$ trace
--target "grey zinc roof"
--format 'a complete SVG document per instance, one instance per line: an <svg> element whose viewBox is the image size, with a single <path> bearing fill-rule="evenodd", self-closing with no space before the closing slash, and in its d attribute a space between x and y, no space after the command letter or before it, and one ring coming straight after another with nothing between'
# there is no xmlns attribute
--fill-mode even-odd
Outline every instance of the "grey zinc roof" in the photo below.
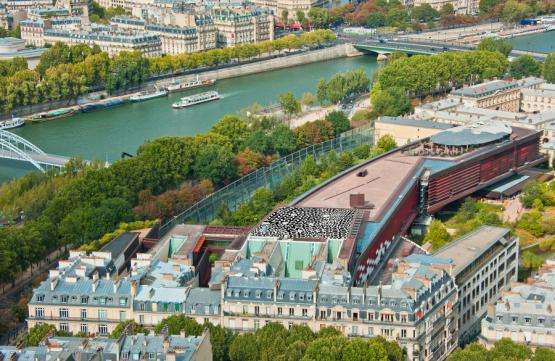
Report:
<svg viewBox="0 0 555 361"><path fill-rule="evenodd" d="M455 266L454 273L456 275L477 258L495 242L501 240L505 242L504 238L508 235L510 229L491 226L482 226L474 231L446 245L435 252L435 256L452 259Z"/></svg>
<svg viewBox="0 0 555 361"><path fill-rule="evenodd" d="M503 80L494 80L488 82L467 87L460 88L453 91L452 94L468 97L478 98L496 92L512 88L515 88L519 85L515 82L511 82Z"/></svg>
<svg viewBox="0 0 555 361"><path fill-rule="evenodd" d="M382 116L376 121L379 123L393 124L398 125L402 125L416 127L430 129L440 129L442 130L449 129L453 127L451 124L435 122L426 120L398 117Z"/></svg>
<svg viewBox="0 0 555 361"><path fill-rule="evenodd" d="M279 290L288 291L308 292L312 292L316 287L317 283L315 280L301 279L281 278L279 282Z"/></svg>
<svg viewBox="0 0 555 361"><path fill-rule="evenodd" d="M486 125L482 124L476 124L461 126L443 131L431 136L431 141L435 144L449 146L471 146L480 145L502 140L510 135L513 129L510 126L500 122L491 123Z"/></svg>
<svg viewBox="0 0 555 361"><path fill-rule="evenodd" d="M274 285L274 279L269 277L252 277L232 276L228 277L227 287L230 288L260 289L273 289Z"/></svg>

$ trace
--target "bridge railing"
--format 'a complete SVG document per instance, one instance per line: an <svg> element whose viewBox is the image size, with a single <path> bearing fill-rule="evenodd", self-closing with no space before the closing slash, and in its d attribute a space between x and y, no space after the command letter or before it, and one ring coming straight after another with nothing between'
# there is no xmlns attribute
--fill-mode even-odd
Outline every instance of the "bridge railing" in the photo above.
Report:
<svg viewBox="0 0 555 361"><path fill-rule="evenodd" d="M263 187L274 189L288 175L298 168L301 163L310 155L316 159L332 151L342 152L351 150L362 144L374 144L374 132L372 127L365 126L342 133L339 137L307 147L274 161L269 166L260 168L209 195L172 219L160 227L160 237L165 234L176 225L189 222L204 224L211 222L217 215L222 206L227 206L230 210L234 210L242 203L249 200L257 189Z"/></svg>

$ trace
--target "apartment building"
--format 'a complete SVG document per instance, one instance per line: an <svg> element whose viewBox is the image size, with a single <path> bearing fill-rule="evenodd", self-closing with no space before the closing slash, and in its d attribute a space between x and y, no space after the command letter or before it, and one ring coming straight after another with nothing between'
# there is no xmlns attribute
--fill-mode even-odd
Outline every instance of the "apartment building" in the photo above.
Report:
<svg viewBox="0 0 555 361"><path fill-rule="evenodd" d="M488 308L487 317L482 320L480 342L489 347L502 338L508 338L516 342L524 343L532 347L542 347L555 348L555 317L552 312L555 304L555 260L547 260L536 276L528 279L526 283L513 283L510 290L504 291L497 303Z"/></svg>
<svg viewBox="0 0 555 361"><path fill-rule="evenodd" d="M201 24L200 26L186 27L158 24L150 24L142 19L122 16L120 17L115 17L111 19L111 25L120 29L126 29L141 30L155 35L159 37L161 41L161 53L174 55L181 53L188 53L212 49L216 47L216 28L207 24Z"/></svg>
<svg viewBox="0 0 555 361"><path fill-rule="evenodd" d="M535 88L530 88L522 89L522 94L521 107L522 111L532 113L547 112L551 112L555 111L555 84L544 83Z"/></svg>
<svg viewBox="0 0 555 361"><path fill-rule="evenodd" d="M179 360L184 361L203 361L212 360L212 349L209 332L205 331L201 336L163 335L146 335L142 334L132 335L123 335L119 339L66 337L48 337L37 347L28 347L20 349L14 346L0 346L0 360L52 360L63 361L86 360L143 360L147 359L165 361Z"/></svg>
<svg viewBox="0 0 555 361"><path fill-rule="evenodd" d="M90 31L85 30L47 29L44 30L44 42L49 43L62 42L71 45L77 44L98 45L101 50L113 56L122 51L139 51L146 56L158 56L162 54L161 41L159 37L153 34L145 33L144 34L132 32L126 33L112 31L106 27L98 27Z"/></svg>
<svg viewBox="0 0 555 361"><path fill-rule="evenodd" d="M45 45L45 30L52 29L57 29L67 31L71 31L80 29L82 22L82 18L77 16L68 16L66 17L56 17L48 19L43 19L39 18L34 20L25 20L20 22L21 35L21 39L25 40L26 44L41 47Z"/></svg>
<svg viewBox="0 0 555 361"><path fill-rule="evenodd" d="M217 43L219 47L225 47L248 43L254 43L274 39L274 20L273 15L266 11L254 10L250 12L246 12L242 11L238 12L227 9L223 10L218 9L213 12L212 16L214 24L217 30Z"/></svg>
<svg viewBox="0 0 555 361"><path fill-rule="evenodd" d="M2 3L6 10L26 10L35 8L46 7L52 7L54 3L53 4L53 0L3 0Z"/></svg>
<svg viewBox="0 0 555 361"><path fill-rule="evenodd" d="M451 260L454 267L452 275L458 288L458 300L457 311L458 315L459 341L461 345L471 342L480 333L481 321L486 315L488 305L494 303L502 292L508 290L511 283L517 280L518 260L518 237L512 236L509 229L490 226L483 226L478 229L452 242L437 251L434 255L438 257Z"/></svg>
<svg viewBox="0 0 555 361"><path fill-rule="evenodd" d="M58 269L50 271L49 278L36 288L28 305L29 311L28 326L32 327L37 324L46 322L55 325L58 330L76 333L94 334L103 336L109 335L120 322L133 318L133 299L148 287L160 289L162 294L173 287L182 287L194 277L191 267L152 260L151 255L141 255L132 263L132 277L118 279L112 256L109 252L93 252L92 256L82 252L72 251L68 260L59 262Z"/></svg>
<svg viewBox="0 0 555 361"><path fill-rule="evenodd" d="M520 87L517 82L501 80L495 80L487 82L454 90L451 95L459 98L462 103L467 106L479 108L498 110L513 112L518 112L520 107Z"/></svg>

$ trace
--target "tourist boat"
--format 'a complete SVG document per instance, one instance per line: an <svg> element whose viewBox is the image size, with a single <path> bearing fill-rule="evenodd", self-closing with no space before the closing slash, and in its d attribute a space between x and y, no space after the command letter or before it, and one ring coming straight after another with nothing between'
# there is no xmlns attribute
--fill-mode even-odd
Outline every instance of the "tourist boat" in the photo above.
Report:
<svg viewBox="0 0 555 361"><path fill-rule="evenodd" d="M14 117L13 118L8 120L0 121L0 130L4 130L16 128L24 125L25 123L24 118Z"/></svg>
<svg viewBox="0 0 555 361"><path fill-rule="evenodd" d="M169 84L166 88L170 93L184 91L201 87L211 86L215 84L215 79L210 79L200 80L197 74L197 79L184 82L176 82Z"/></svg>
<svg viewBox="0 0 555 361"><path fill-rule="evenodd" d="M129 97L130 102L140 102L166 96L168 95L168 90L164 89L161 90L147 91L146 91L135 94Z"/></svg>
<svg viewBox="0 0 555 361"><path fill-rule="evenodd" d="M183 108L191 106L198 104L215 100L219 99L221 97L217 91L209 91L207 92L201 93L181 98L180 101L172 104L172 108Z"/></svg>

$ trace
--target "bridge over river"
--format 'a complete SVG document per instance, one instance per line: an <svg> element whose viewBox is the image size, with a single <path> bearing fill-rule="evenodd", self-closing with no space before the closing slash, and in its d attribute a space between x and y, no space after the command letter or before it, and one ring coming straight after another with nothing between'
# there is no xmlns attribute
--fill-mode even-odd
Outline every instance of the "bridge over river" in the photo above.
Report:
<svg viewBox="0 0 555 361"><path fill-rule="evenodd" d="M473 50L477 47L470 45L459 45L443 42L427 42L404 40L390 40L370 38L351 37L344 39L353 43L358 50L365 52L370 52L378 54L390 54L394 52L401 52L413 55L419 54L430 55L448 51L464 51ZM541 61L545 60L547 54L543 53L522 51L520 50L513 50L509 56L516 57L526 54L532 56L537 60Z"/></svg>
<svg viewBox="0 0 555 361"><path fill-rule="evenodd" d="M30 163L36 168L45 173L49 169L62 169L71 158L58 155L48 154L25 139L13 133L4 130L0 130L0 158L22 161Z"/></svg>

